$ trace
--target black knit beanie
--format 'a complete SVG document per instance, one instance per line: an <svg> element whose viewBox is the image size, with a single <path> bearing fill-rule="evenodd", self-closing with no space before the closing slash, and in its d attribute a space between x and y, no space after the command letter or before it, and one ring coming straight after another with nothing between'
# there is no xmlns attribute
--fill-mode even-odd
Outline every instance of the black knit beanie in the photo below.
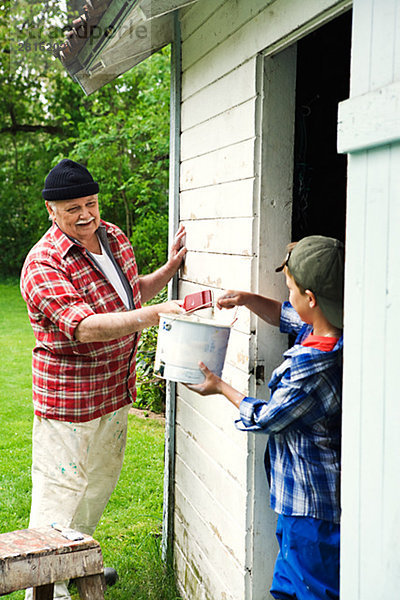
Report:
<svg viewBox="0 0 400 600"><path fill-rule="evenodd" d="M45 200L55 201L79 198L89 196L98 193L99 189L98 183L94 181L90 173L84 166L69 159L63 159L51 170L45 180L45 189L42 190L42 195Z"/></svg>

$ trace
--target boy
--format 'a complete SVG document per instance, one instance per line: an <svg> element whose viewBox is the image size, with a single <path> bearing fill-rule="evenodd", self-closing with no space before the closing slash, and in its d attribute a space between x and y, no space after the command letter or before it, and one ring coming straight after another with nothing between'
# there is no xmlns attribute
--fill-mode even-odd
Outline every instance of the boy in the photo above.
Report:
<svg viewBox="0 0 400 600"><path fill-rule="evenodd" d="M285 263L277 271L284 271L289 292L289 302L283 303L248 292L228 291L218 301L219 308L244 305L270 324L280 326L282 333L297 334L294 346L284 353L284 362L273 372L269 387L272 395L269 401L246 397L216 376L203 363L199 364L206 378L202 384L189 387L202 395L221 393L240 410L239 428L248 431L262 431L269 434L265 463L271 494L271 506L278 514L277 534L280 550L277 558L271 590L273 598L284 600L318 600L339 598L340 440L341 406L343 300L343 274L344 252L342 243L335 239L322 236L309 236L288 247L289 253Z"/></svg>

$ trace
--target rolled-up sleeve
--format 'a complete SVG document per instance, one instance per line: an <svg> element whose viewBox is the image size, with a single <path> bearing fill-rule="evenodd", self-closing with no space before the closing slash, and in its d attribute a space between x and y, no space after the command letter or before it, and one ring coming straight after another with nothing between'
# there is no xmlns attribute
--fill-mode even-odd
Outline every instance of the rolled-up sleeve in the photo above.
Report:
<svg viewBox="0 0 400 600"><path fill-rule="evenodd" d="M24 285L21 290L30 312L31 319L39 321L46 319L58 328L69 340L73 341L76 328L82 320L91 315L95 314L93 310L68 279L62 271L49 264L33 261L27 266L24 276Z"/></svg>
<svg viewBox="0 0 400 600"><path fill-rule="evenodd" d="M240 420L236 424L239 429L250 431L263 431L267 433L278 433L293 426L296 427L311 426L320 421L333 416L340 411L340 396L339 389L335 387L334 382L338 378L335 373L327 374L320 373L308 378L306 385L299 385L299 382L292 382L290 378L284 377L279 385L274 391L269 401L248 397L244 398L240 406Z"/></svg>
<svg viewBox="0 0 400 600"><path fill-rule="evenodd" d="M242 426L237 428L249 431L263 431L266 433L277 433L289 427L295 422L302 418L306 412L313 408L314 399L300 388L294 389L290 386L284 386L277 389L270 401L260 400L255 398L247 397L241 402L240 409L240 422Z"/></svg>
<svg viewBox="0 0 400 600"><path fill-rule="evenodd" d="M239 409L240 415L240 419L236 420L235 424L238 430L247 431L258 432L265 431L255 420L255 415L258 409L267 402L250 397L246 397L241 401Z"/></svg>

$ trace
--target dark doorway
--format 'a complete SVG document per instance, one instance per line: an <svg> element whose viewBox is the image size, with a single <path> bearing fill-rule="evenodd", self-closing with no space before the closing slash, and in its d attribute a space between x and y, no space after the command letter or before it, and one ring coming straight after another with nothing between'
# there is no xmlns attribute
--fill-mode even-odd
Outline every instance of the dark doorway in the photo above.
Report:
<svg viewBox="0 0 400 600"><path fill-rule="evenodd" d="M337 114L338 102L349 97L351 33L351 10L298 42L297 61L295 139L293 201L292 230L292 239L296 241L305 236L316 234L327 235L343 240L345 232L347 159L345 155L338 155L336 150L337 130Z"/></svg>

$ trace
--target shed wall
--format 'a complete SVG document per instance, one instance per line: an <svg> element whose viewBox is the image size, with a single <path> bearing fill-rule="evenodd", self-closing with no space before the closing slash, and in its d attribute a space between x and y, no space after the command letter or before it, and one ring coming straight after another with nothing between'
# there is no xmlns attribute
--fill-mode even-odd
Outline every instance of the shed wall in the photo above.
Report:
<svg viewBox="0 0 400 600"><path fill-rule="evenodd" d="M213 287L216 297L224 289L241 289L266 292L259 285L259 258L276 267L276 250L271 250L272 240L260 239L260 223L265 224L267 213L259 214L263 204L260 168L260 153L268 157L268 150L261 148L263 103L258 54L269 47L289 46L295 39L348 7L350 1L314 0L300 3L295 0L203 0L180 12L182 43L181 165L180 174L180 219L186 225L188 252L180 284L180 296L205 287ZM202 398L177 385L175 511L175 529L174 552L179 584L185 599L263 600L270 597L268 592L275 555L273 520L265 509L268 498L262 463L265 441L237 431L233 425L238 412L222 397ZM257 384L252 374L258 354L258 323L240 308L229 347L223 378L245 393L254 394ZM273 226L286 232L281 240L282 248L290 237L287 211L280 207ZM268 357L278 362L283 344L274 337L268 350ZM267 372L275 365L267 364Z"/></svg>

